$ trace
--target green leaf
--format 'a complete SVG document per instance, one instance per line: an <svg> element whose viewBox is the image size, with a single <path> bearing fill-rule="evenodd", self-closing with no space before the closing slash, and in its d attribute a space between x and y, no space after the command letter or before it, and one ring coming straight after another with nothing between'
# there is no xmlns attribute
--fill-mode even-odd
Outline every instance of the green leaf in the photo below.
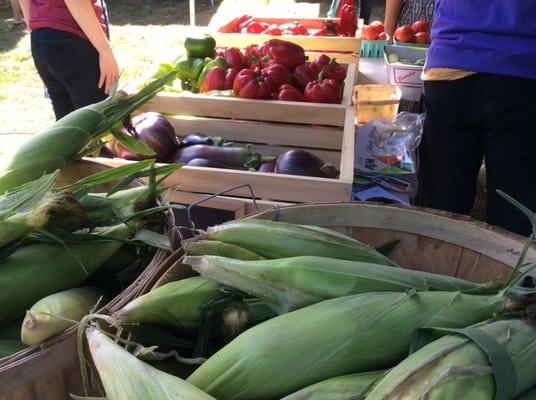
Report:
<svg viewBox="0 0 536 400"><path fill-rule="evenodd" d="M56 172L44 175L40 178L22 185L11 190L4 195L0 196L0 218L4 218L14 213L29 211L45 197L53 188L59 176L59 170L54 171Z"/></svg>
<svg viewBox="0 0 536 400"><path fill-rule="evenodd" d="M134 236L133 240L142 242L151 246L159 248L166 250L171 251L171 245L169 237L165 235L146 229L140 229Z"/></svg>
<svg viewBox="0 0 536 400"><path fill-rule="evenodd" d="M110 131L114 138L129 150L137 154L148 156L156 156L156 153L146 144L138 139L124 133L118 129L111 127Z"/></svg>
<svg viewBox="0 0 536 400"><path fill-rule="evenodd" d="M163 76L168 73L172 72L174 70L174 66L170 65L170 64L163 63L158 66L157 76L159 77Z"/></svg>
<svg viewBox="0 0 536 400"><path fill-rule="evenodd" d="M59 190L75 190L115 181L124 177L132 175L141 170L147 169L149 167L154 164L154 160L145 160L138 162L104 170L83 178L72 184L63 187Z"/></svg>

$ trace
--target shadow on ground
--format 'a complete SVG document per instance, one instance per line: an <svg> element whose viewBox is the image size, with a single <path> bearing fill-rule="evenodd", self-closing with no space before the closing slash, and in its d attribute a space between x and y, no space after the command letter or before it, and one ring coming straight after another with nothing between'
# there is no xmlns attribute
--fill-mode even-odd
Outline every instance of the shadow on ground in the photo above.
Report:
<svg viewBox="0 0 536 400"><path fill-rule="evenodd" d="M0 3L0 53L11 50L16 46L19 41L25 34L25 28L24 24L15 26L13 26L12 11L9 3L5 0Z"/></svg>

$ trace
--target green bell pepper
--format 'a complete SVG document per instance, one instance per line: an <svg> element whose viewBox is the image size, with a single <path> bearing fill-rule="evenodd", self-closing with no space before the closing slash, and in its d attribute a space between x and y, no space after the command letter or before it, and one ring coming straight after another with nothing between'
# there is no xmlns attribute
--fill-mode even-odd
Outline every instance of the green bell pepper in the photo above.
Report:
<svg viewBox="0 0 536 400"><path fill-rule="evenodd" d="M211 68L218 67L222 67L226 69L228 68L228 64L227 63L223 57L216 57L215 59L207 63L204 67L197 80L197 84L196 85L199 89L202 85L205 77L208 72Z"/></svg>
<svg viewBox="0 0 536 400"><path fill-rule="evenodd" d="M216 42L214 38L207 34L200 36L186 37L184 44L188 57L197 57L201 58L208 57L212 57L216 46Z"/></svg>
<svg viewBox="0 0 536 400"><path fill-rule="evenodd" d="M213 90L202 94L206 95L204 96L215 97L228 97L226 98L232 97L236 97L232 89L230 90Z"/></svg>
<svg viewBox="0 0 536 400"><path fill-rule="evenodd" d="M200 58L188 57L181 60L176 64L175 68L177 71L177 77L182 81L197 80L204 67L205 63L204 59Z"/></svg>

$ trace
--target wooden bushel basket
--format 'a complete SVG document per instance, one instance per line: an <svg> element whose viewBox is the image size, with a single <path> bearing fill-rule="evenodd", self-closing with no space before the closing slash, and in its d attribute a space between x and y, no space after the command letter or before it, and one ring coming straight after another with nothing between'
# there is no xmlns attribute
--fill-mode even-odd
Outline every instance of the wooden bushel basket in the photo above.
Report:
<svg viewBox="0 0 536 400"><path fill-rule="evenodd" d="M76 348L76 327L71 327L63 333L35 347L29 348L4 358L0 358L0 400L62 400L71 399L70 394L83 394L79 364ZM153 274L159 276L164 272L159 269L169 253L164 250L158 249L150 262L134 282L97 312L108 314L120 308L134 298L140 295L146 281L150 281ZM62 170L59 180L60 185L69 183L109 167L91 161L81 161L72 164ZM94 191L105 191L113 187L112 184L94 187ZM145 185L142 180L133 181L132 186Z"/></svg>

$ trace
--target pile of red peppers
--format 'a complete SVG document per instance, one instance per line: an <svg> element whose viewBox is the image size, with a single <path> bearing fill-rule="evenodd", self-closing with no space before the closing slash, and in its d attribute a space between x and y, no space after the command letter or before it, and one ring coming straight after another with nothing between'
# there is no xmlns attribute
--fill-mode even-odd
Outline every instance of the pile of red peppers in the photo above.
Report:
<svg viewBox="0 0 536 400"><path fill-rule="evenodd" d="M277 39L272 39L260 45L249 45L243 54L238 48L229 48L219 51L218 56L224 59L228 67L216 66L208 70L200 90L202 93L214 90L232 89L236 97L254 99L273 99L287 101L301 101L327 103L341 103L342 90L346 76L346 70L335 60L323 54L312 62L308 63L303 48L293 43Z"/></svg>

